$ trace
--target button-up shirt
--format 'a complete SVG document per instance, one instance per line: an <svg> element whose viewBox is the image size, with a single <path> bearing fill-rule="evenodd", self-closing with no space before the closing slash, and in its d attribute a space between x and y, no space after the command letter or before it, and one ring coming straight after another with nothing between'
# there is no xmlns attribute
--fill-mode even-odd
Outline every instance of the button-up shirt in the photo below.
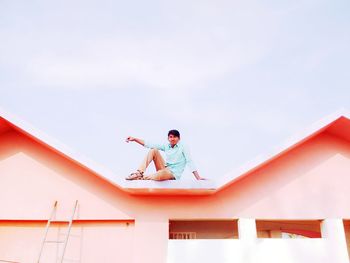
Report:
<svg viewBox="0 0 350 263"><path fill-rule="evenodd" d="M170 143L156 143L148 140L144 140L144 147L149 148L155 148L165 152L166 160L166 165L171 171L175 176L177 180L181 177L186 165L187 164L191 172L198 170L191 157L190 152L187 146L180 141L173 147L172 147Z"/></svg>

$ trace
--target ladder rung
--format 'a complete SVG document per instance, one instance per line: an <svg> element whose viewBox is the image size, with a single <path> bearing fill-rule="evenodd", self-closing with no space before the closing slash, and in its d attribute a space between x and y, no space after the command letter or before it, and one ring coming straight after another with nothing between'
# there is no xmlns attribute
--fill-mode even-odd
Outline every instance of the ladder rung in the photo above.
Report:
<svg viewBox="0 0 350 263"><path fill-rule="evenodd" d="M81 235L75 234L69 234L69 236L80 237L81 237ZM68 234L66 233L60 233L59 235L65 236Z"/></svg>
<svg viewBox="0 0 350 263"><path fill-rule="evenodd" d="M75 259L64 258L64 261L79 262L81 262L81 260ZM63 258L58 258L56 259L60 260Z"/></svg>
<svg viewBox="0 0 350 263"><path fill-rule="evenodd" d="M63 243L64 241L48 240L45 240L45 242L50 243Z"/></svg>

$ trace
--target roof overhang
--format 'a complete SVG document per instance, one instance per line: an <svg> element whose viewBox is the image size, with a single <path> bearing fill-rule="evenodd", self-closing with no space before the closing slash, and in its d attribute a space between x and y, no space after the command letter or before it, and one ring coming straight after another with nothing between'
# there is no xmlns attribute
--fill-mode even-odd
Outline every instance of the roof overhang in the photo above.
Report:
<svg viewBox="0 0 350 263"><path fill-rule="evenodd" d="M130 193L135 194L157 194L180 195L209 195L215 193L217 188L215 181L209 180L197 180L193 181L171 180L162 181L146 180L129 180L124 185L124 190Z"/></svg>

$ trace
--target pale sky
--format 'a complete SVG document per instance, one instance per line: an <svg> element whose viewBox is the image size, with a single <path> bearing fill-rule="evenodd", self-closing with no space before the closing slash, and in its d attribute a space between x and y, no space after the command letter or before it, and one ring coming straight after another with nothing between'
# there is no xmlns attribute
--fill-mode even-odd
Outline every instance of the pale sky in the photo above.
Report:
<svg viewBox="0 0 350 263"><path fill-rule="evenodd" d="M189 148L201 176L215 179L276 146L317 120L341 108L350 108L350 1L344 0L246 1L151 1L26 1L6 0L0 2L0 107L9 111L82 154L114 171L117 176L123 178L136 169L147 152L141 145L124 142L127 136L166 142L169 129L178 129ZM180 180L193 180L194 176L187 170ZM154 171L153 164L149 171Z"/></svg>

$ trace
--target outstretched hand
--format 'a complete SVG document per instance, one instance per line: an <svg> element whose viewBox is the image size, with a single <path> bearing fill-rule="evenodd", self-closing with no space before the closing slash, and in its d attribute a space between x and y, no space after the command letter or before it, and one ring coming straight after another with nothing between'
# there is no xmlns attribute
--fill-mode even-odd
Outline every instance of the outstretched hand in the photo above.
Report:
<svg viewBox="0 0 350 263"><path fill-rule="evenodd" d="M135 141L135 138L131 136L129 136L126 138L126 142L129 143L129 141Z"/></svg>

